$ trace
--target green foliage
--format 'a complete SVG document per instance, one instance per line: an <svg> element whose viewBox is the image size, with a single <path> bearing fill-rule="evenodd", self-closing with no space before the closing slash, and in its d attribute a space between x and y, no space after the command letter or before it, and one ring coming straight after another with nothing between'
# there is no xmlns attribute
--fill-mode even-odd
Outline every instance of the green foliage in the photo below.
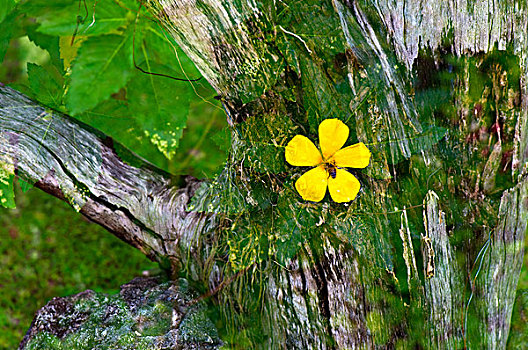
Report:
<svg viewBox="0 0 528 350"><path fill-rule="evenodd" d="M164 30L150 18L149 14L143 9L138 14L139 5L133 0L105 1L89 0L85 2L70 0L45 1L41 0L24 0L19 2L12 12L5 10L5 19L0 25L6 30L0 30L0 58L9 45L25 35L47 55L43 60L33 60L27 67L27 81L24 74L11 80L22 90L45 105L70 115L104 132L123 145L164 170L175 173L190 173L199 177L213 175L225 159L225 151L221 151L211 140L214 133L225 126L224 116L217 101L213 100L214 92L205 81L196 82L178 81L170 78L192 79L199 78L200 74L192 63ZM190 125L189 137L180 148L184 130ZM121 152L121 146L115 146L125 161L130 159L128 152Z"/></svg>
<svg viewBox="0 0 528 350"><path fill-rule="evenodd" d="M281 53L284 57L287 63L297 74L299 77L301 74L301 70L300 66L299 59L296 52L296 45L290 40L286 34L277 37L277 46Z"/></svg>
<svg viewBox="0 0 528 350"><path fill-rule="evenodd" d="M62 105L63 89L64 80L62 75L57 70L54 66L43 67L33 63L28 63L27 67L29 84L30 88L34 95L39 97L40 101L44 104L53 108L58 108Z"/></svg>
<svg viewBox="0 0 528 350"><path fill-rule="evenodd" d="M112 34L90 38L83 42L79 50L78 55L72 66L69 88L66 94L66 105L69 110L74 116L93 108L125 86L131 75L132 67L131 43L132 37L132 33L130 29L122 35L118 35Z"/></svg>
<svg viewBox="0 0 528 350"><path fill-rule="evenodd" d="M15 1L13 0L0 0L0 22L2 22L4 20L14 7L15 5Z"/></svg>
<svg viewBox="0 0 528 350"><path fill-rule="evenodd" d="M165 157L171 159L179 145L179 141L183 134L183 130L186 126L187 116L189 108L189 101L191 92L189 86L166 79L158 82L157 83L155 77L136 72L136 76L127 87L129 92L128 97L130 102L129 107L135 117L139 127L144 133ZM152 66L147 64L149 71L152 70Z"/></svg>
<svg viewBox="0 0 528 350"><path fill-rule="evenodd" d="M179 145L179 141L185 128L190 105L191 88L189 84L145 74L138 71L127 87L130 112L135 116L140 131L169 159L173 157ZM148 72L164 72L173 76L181 75L180 69L176 69L177 65L183 64L187 67L194 67L182 52L170 43L164 35L166 34L151 26L144 24L137 29L143 34L137 44L138 52L136 64ZM198 72L194 68L184 72L187 75L197 76ZM165 64L174 61L174 67ZM175 54L178 60L173 59Z"/></svg>
<svg viewBox="0 0 528 350"><path fill-rule="evenodd" d="M350 98L348 88L338 90L339 84L343 82L343 77L331 73L334 67L340 65L340 57L344 55L346 43L337 14L331 4L324 1L312 0L310 1L295 1L277 5L277 13L274 19L278 25L277 46L287 63L300 78L302 86L302 101L309 123L312 132L316 132L318 125L323 119L332 118L337 118L347 121L350 117L350 110L346 107ZM283 93L291 93L288 89ZM290 97L284 97L296 101Z"/></svg>
<svg viewBox="0 0 528 350"><path fill-rule="evenodd" d="M268 208L275 199L275 194L271 192L269 187L262 181L253 181L254 179L247 176L241 176L236 173L237 169L228 165L223 172L210 181L204 181L197 190L191 201L188 210L193 211L211 213L218 213L226 215L235 215L238 217L243 214L246 215L248 211L254 212Z"/></svg>
<svg viewBox="0 0 528 350"><path fill-rule="evenodd" d="M247 194L247 183L241 183L241 179L237 177L232 169L228 168L211 181L202 183L195 193L188 208L192 211L211 213L236 214L245 211L248 207L245 194Z"/></svg>
<svg viewBox="0 0 528 350"><path fill-rule="evenodd" d="M4 11L4 17L0 21L0 62L4 61L4 57L9 46L9 42L13 33L13 31L16 27L15 15L8 13L10 12ZM2 13L0 12L0 17L2 17ZM0 0L1 1L10 1L8 0ZM2 8L0 4L0 11Z"/></svg>
<svg viewBox="0 0 528 350"><path fill-rule="evenodd" d="M268 207L275 198L276 187L272 190L266 182L266 178L278 174L283 174L287 169L284 158L284 148L296 129L294 125L290 119L279 115L265 115L257 117L250 117L245 122L238 124L234 132L236 142L238 143L237 152L231 154L231 160L222 173L213 180L202 184L193 197L189 210L213 213L221 213L230 215L243 213L247 210L260 210Z"/></svg>
<svg viewBox="0 0 528 350"><path fill-rule="evenodd" d="M279 55L277 50L274 45L268 45L275 40L275 29L267 16L261 15L257 17L252 17L245 19L244 23L241 23L242 31L246 31L249 35L249 46L253 47L254 53L244 59L243 63L238 69L240 73L235 75L226 74L225 78L228 91L242 103L249 103L258 99L273 87L281 77L281 73L284 69L284 59ZM236 47L247 45L239 40L240 29L236 26L228 29L224 34L223 40L230 45ZM243 51L247 47L241 47Z"/></svg>
<svg viewBox="0 0 528 350"><path fill-rule="evenodd" d="M13 183L15 172L14 166L12 158L4 154L0 154L0 205L6 208L15 208L14 194ZM1 144L6 145L8 144L7 140L0 134L0 140Z"/></svg>
<svg viewBox="0 0 528 350"><path fill-rule="evenodd" d="M35 45L42 50L42 53L46 55L41 60L32 62L44 66L54 66L57 71L64 75L64 71L62 62L60 56L59 38L41 33L37 29L37 24L32 22L31 19L26 18L22 19L18 18L23 22L20 26L20 35L27 35L27 38ZM47 64L48 60L49 56L49 64ZM19 11L15 11L16 14Z"/></svg>
<svg viewBox="0 0 528 350"><path fill-rule="evenodd" d="M21 3L20 11L35 19L39 25L37 31L53 36L70 36L75 34L92 36L118 32L119 28L126 26L133 16L126 7L135 3L130 0L122 2L87 0L81 3L76 0L57 0L53 1L43 0L32 0Z"/></svg>
<svg viewBox="0 0 528 350"><path fill-rule="evenodd" d="M14 176L14 172L13 165L8 163L0 162L0 204L5 208L9 208L14 209L15 207L13 184Z"/></svg>

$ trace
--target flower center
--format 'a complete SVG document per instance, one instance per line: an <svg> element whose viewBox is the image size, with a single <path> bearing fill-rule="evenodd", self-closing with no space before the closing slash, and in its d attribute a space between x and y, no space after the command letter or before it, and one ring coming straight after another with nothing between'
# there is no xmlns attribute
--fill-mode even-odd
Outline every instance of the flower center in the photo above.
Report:
<svg viewBox="0 0 528 350"><path fill-rule="evenodd" d="M335 162L331 161L333 162L326 162L324 163L325 169L329 175L330 176L334 179L336 178L336 169Z"/></svg>

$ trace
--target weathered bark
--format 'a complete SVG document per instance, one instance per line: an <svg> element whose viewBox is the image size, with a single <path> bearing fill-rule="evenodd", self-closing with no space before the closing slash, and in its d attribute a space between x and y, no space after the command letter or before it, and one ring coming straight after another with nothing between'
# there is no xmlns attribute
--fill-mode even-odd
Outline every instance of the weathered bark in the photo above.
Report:
<svg viewBox="0 0 528 350"><path fill-rule="evenodd" d="M503 193L498 222L489 244L494 252L487 263L505 280L498 288L491 287L498 281L489 274L480 277L478 283L492 288L484 290L477 308L484 319L477 328L488 335L478 344L493 348L503 348L506 343L517 278L522 260L527 208L512 198L526 198L527 132L528 94L526 88L527 17L526 6L519 2L411 1L345 1L333 0L332 4L342 26L343 37L353 55L347 55L349 66L348 77L354 96L350 102L351 108L362 103L365 94L361 89L361 65L367 66L370 59L382 69L365 71L364 76L376 73L388 88L375 93L384 93L385 104L378 105L380 115L357 115L356 122L358 139L366 143L381 136L370 131L371 124L380 124L374 118L381 118L388 127L385 131L394 142L386 159L409 158L412 152L409 140L420 133L422 127L416 117L416 106L404 87L411 85L412 69L421 48L429 48L439 58L446 51L460 56L492 51L496 42L500 51L511 45L520 59L521 78L520 82L521 104L520 112L513 112L515 132L511 170L514 181L520 184ZM379 290L385 291L391 283L374 271L377 266L358 260L357 253L346 246L331 244L324 238L316 255L308 242L286 269L268 277L269 328L272 333L272 344L302 348L309 346L351 348L395 343L398 335L379 299L380 295L368 284L379 284ZM204 75L221 94L234 121L244 120L250 115L266 112L266 106L283 111L285 103L279 95L242 96L261 88L253 82L258 79L268 89L274 89L268 72L274 68L274 61L262 59L275 43L267 41L255 33L265 32L271 17L256 2L180 1L149 1L151 5ZM429 347L454 348L462 346L468 335L463 323L466 299L463 276L472 271L457 265L444 221L443 204L431 193L424 201L425 234L422 240L423 261L425 282L424 298L428 312ZM459 91L454 101L459 101L457 114L461 121L462 138L470 134L467 114L473 106L464 105L469 81L461 77ZM499 150L490 156L482 175L484 192L492 191L503 151ZM411 257L412 243L408 237L406 245L409 286L419 280ZM289 35L308 51L310 59L318 61L312 47L290 30L277 24L273 28ZM482 241L477 239L467 247L467 266L471 260ZM387 213L391 201L382 200L370 208ZM425 164L435 163L434 151L426 151L422 153ZM515 246L514 252L504 258L499 257L506 244ZM394 69L395 56L408 68L404 73ZM388 228L390 220L386 217L377 219L375 224ZM371 183L369 188L377 188L382 197L388 187ZM319 73L301 69L302 73L311 79ZM447 47L444 37L451 29L453 33ZM260 102L245 106L246 99L256 98ZM359 60L360 70L354 69L354 59ZM384 42L383 32L387 33L390 44ZM255 74L249 74L243 67L251 67ZM479 192L480 173L474 190ZM516 267L506 273L504 269L512 264ZM512 130L502 141L513 138ZM394 273L391 266L385 266L390 275ZM388 234L382 244L390 245ZM410 230L402 222L403 232ZM375 193L367 198L378 198ZM323 116L328 117L321 105ZM427 186L428 182L415 185Z"/></svg>
<svg viewBox="0 0 528 350"><path fill-rule="evenodd" d="M270 205L283 213L246 210L243 222L266 236L294 240L294 235L310 237L299 242L296 252L281 267L272 254L268 262L255 260L239 271L242 277L220 292L219 300L233 321L234 334L250 328L240 315L259 320L261 333L248 338L252 345L273 348L393 348L397 346L441 348L506 348L528 219L528 169L527 6L520 2L492 1L319 1L311 9L331 9L328 19L338 23L343 51L326 57L316 43L275 21L277 6L292 7L297 3L242 1L197 1L149 0L149 7L163 22L222 98L234 133L232 156L226 172L231 180L249 188L254 181L279 198ZM146 167L138 169L124 164L104 141L85 130L74 135L82 126L64 117L36 118L44 111L5 87L0 101L2 130L10 142L1 151L21 172L50 192L73 200L83 214L100 223L159 262L168 259L174 269L183 266L190 278L208 285L212 294L218 292L224 274L238 277L224 251L216 252L216 240L240 224L225 210L184 211L198 184L193 180L183 189L175 189L168 178ZM272 142L283 146L288 134L276 118L307 134L323 119L333 117L349 120L357 139L378 148L362 182L366 189L352 207L303 203L286 190L291 172L262 179L255 169L267 166L250 159L249 150L265 140L246 138L238 127L262 126L279 134ZM415 95L443 65L457 70L449 85L451 111L436 115L420 115ZM437 122L452 130L443 148L458 151L455 161L442 156L436 140L425 147L417 147L426 125ZM470 93L474 70L490 60L492 68L481 73L493 83L477 97ZM504 79L510 71L492 56L496 41L499 56L514 56L520 78ZM260 273L261 283L257 307L250 305L251 280ZM293 209L316 218L312 227L304 226ZM256 209L260 203L250 189L242 198ZM348 85L349 92L338 94L335 80ZM276 219L295 221L291 226L273 226ZM201 192L195 202L208 202L207 193ZM496 118L490 121L482 117L485 109ZM289 55L284 48L296 47L297 54ZM451 53L458 66L446 61ZM429 50L433 57L428 59L422 51Z"/></svg>
<svg viewBox="0 0 528 350"><path fill-rule="evenodd" d="M519 276L523 260L525 236L528 223L528 181L524 180L518 185L503 194L500 205L499 214L499 221L490 239L489 246L490 251L482 266L482 270L486 274L477 280L477 292L481 297L482 302L478 306L478 310L483 322L481 323L487 327L480 327L480 341L471 345L481 348L485 347L489 349L506 348L510 328L510 324Z"/></svg>
<svg viewBox="0 0 528 350"><path fill-rule="evenodd" d="M453 249L450 244L445 222L445 214L438 206L438 196L431 190L424 201L424 212L425 234L422 238L422 249L424 265L425 287L425 295L430 311L428 319L428 345L432 348L447 348L452 349L456 348L463 336L461 320L456 313L462 308L462 280L459 269L453 268L453 262L456 261Z"/></svg>
<svg viewBox="0 0 528 350"><path fill-rule="evenodd" d="M180 180L158 170L139 158L134 163L144 164L139 167L131 166L119 158L113 148L111 139L68 117L40 106L9 87L0 87L0 155L3 163L12 165L21 178L51 194L70 203L72 207L91 220L101 225L121 239L139 249L152 260L160 262L164 266L178 268L189 257L188 253L199 240L197 235L208 230L212 220L210 216L198 213L187 213L186 208L187 203L199 184L198 180L189 177ZM182 187L174 186L182 181Z"/></svg>

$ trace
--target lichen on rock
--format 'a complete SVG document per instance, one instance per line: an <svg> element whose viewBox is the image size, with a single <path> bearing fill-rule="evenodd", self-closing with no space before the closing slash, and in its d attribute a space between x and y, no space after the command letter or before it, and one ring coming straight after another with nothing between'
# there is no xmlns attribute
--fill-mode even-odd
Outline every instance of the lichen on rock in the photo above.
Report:
<svg viewBox="0 0 528 350"><path fill-rule="evenodd" d="M218 349L222 344L215 327L207 314L205 304L195 301L196 296L189 287L186 279L180 279L173 282L163 282L158 277L140 277L122 286L119 294L109 295L88 290L73 296L52 299L48 304L38 311L29 330L20 345L19 349L29 350L38 349L149 349Z"/></svg>

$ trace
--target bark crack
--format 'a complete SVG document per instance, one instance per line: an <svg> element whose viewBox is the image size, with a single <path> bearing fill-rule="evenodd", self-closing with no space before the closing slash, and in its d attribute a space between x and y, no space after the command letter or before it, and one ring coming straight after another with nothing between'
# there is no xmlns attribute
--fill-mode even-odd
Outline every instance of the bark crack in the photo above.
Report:
<svg viewBox="0 0 528 350"><path fill-rule="evenodd" d="M332 329L330 321L331 314L330 309L329 298L328 283L326 277L325 270L319 258L317 256L315 263L315 270L314 277L318 283L319 306L324 319L326 336L329 338L329 344L331 344L331 349L335 349L335 341L332 334Z"/></svg>

